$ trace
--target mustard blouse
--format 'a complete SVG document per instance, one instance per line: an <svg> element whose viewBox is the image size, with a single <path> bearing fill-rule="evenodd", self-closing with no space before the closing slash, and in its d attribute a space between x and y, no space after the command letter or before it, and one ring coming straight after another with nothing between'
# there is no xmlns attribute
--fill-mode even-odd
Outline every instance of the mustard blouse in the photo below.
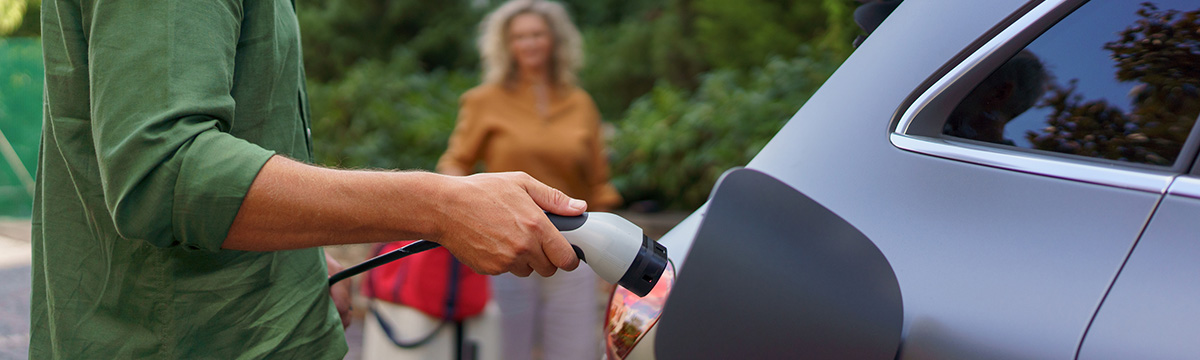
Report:
<svg viewBox="0 0 1200 360"><path fill-rule="evenodd" d="M585 91L576 87L551 92L549 103L539 110L533 86L523 82L510 87L493 84L485 84L472 89L461 96L457 125L450 138L448 148L439 160L438 167L439 172L451 167L472 172L477 162L482 160L486 172L522 171L570 196L588 201L590 210L609 210L622 203L620 195L609 182L609 170L600 129L600 117L593 100Z"/></svg>

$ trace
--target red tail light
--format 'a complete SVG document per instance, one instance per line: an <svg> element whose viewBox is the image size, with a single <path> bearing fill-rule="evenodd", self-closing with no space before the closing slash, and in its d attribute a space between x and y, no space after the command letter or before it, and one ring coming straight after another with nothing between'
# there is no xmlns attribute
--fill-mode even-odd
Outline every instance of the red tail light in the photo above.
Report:
<svg viewBox="0 0 1200 360"><path fill-rule="evenodd" d="M657 285L644 297L640 297L621 287L617 287L610 299L606 317L605 327L606 347L609 359L622 359L627 356L643 337L657 322L661 314L667 298L675 280L675 270L672 262L668 264Z"/></svg>

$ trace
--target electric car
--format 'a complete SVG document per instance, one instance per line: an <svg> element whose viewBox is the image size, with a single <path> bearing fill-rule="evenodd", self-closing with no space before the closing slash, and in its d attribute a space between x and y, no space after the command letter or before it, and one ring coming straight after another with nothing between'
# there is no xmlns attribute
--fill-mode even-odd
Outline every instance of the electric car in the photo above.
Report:
<svg viewBox="0 0 1200 360"><path fill-rule="evenodd" d="M908 0L895 8L747 166L725 173L706 204L661 238L673 265L650 294L641 298L618 288L609 305L605 335L609 358L900 358L1000 359L1200 358L1200 167L1196 166L1200 133L1194 125L1200 110L1200 3L1194 0L921 0Z"/></svg>

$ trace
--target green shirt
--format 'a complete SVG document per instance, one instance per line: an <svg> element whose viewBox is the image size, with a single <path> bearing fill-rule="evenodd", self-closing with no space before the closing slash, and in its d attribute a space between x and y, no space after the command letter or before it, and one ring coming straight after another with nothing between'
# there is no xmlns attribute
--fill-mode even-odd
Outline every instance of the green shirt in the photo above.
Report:
<svg viewBox="0 0 1200 360"><path fill-rule="evenodd" d="M44 124L33 217L33 276L30 357L35 359L186 358L342 358L348 347L326 285L326 269L321 249L272 252L244 252L219 249L249 187L266 160L276 153L304 161L312 158L298 23L290 0L47 0L42 3L43 48L46 73Z"/></svg>

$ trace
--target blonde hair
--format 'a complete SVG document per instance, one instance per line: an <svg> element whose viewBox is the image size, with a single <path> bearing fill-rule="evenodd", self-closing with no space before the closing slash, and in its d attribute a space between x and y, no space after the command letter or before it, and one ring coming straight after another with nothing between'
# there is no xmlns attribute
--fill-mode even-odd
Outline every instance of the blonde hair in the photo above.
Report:
<svg viewBox="0 0 1200 360"><path fill-rule="evenodd" d="M510 0L485 17L480 26L480 35L478 42L484 75L484 83L499 84L509 84L516 79L517 66L508 48L508 29L512 19L519 15L530 13L539 15L545 19L551 30L553 41L553 51L550 61L549 75L553 83L562 86L572 86L576 84L576 72L583 64L582 40L579 31L572 22L565 8L558 2L542 0Z"/></svg>

